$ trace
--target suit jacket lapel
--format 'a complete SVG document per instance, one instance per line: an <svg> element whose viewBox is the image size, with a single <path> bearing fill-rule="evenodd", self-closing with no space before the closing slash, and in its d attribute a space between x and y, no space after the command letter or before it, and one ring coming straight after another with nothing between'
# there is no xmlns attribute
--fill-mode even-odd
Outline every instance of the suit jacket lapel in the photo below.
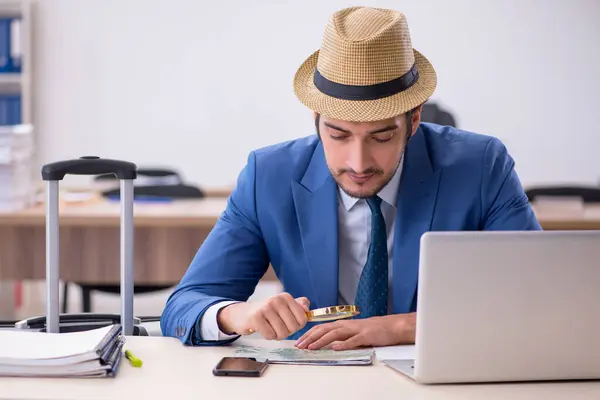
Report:
<svg viewBox="0 0 600 400"><path fill-rule="evenodd" d="M309 275L316 298L311 298L311 307L315 307L315 300L318 308L337 304L338 292L338 209L337 186L329 171L322 146L319 141L309 165L301 180L292 182L292 191L298 223L307 264Z"/></svg>
<svg viewBox="0 0 600 400"><path fill-rule="evenodd" d="M423 233L430 230L433 216L440 176L440 171L433 169L425 137L420 127L410 140L404 155L405 158L399 190L396 222L394 236L393 282L393 291L394 313L401 313L411 312L418 279L418 266L420 239Z"/></svg>

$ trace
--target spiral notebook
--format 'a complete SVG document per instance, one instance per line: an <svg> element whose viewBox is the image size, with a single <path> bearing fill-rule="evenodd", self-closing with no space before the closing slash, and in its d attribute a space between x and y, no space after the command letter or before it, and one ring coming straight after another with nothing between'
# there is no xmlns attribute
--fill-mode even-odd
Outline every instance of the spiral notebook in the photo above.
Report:
<svg viewBox="0 0 600 400"><path fill-rule="evenodd" d="M22 330L0 330L0 376L35 377L109 377L115 375L121 360L125 337L121 335L122 329L120 324L79 332L59 333L50 333Z"/></svg>

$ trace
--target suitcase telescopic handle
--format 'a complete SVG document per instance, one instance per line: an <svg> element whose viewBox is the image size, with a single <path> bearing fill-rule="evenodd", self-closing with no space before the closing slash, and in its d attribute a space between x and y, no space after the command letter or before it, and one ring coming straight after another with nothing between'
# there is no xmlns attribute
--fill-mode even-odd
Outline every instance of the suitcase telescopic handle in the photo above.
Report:
<svg viewBox="0 0 600 400"><path fill-rule="evenodd" d="M109 159L104 159L94 156L85 156L78 159L74 159L56 162L44 165L42 169L42 177L44 181L49 181L62 180L67 174L76 175L88 175L115 174L118 179L136 179L137 175L137 166L133 163L125 161Z"/></svg>
<svg viewBox="0 0 600 400"><path fill-rule="evenodd" d="M88 175L115 174L120 180L121 186L121 227L120 231L121 241L121 320L124 335L133 335L133 329L134 261L133 203L134 199L133 180L137 179L137 166L133 163L119 160L103 159L93 156L88 156L75 159L60 161L44 165L42 169L42 176L47 186L46 211L46 304L46 320L47 332L54 333L59 333L59 313L58 309L59 301L59 229L58 184L67 174L78 175Z"/></svg>

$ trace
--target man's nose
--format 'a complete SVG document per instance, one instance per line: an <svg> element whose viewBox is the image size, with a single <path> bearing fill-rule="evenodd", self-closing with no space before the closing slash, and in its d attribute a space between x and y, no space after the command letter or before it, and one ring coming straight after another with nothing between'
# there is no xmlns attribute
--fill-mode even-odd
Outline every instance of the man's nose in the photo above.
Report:
<svg viewBox="0 0 600 400"><path fill-rule="evenodd" d="M367 147L362 143L357 141L357 143L353 143L349 156L348 162L351 169L355 172L359 174L370 168L370 158Z"/></svg>

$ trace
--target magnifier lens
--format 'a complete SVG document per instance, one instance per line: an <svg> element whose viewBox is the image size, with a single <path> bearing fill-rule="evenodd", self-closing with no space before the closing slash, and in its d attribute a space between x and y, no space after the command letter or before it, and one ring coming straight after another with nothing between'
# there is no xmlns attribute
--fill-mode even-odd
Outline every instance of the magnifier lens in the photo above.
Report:
<svg viewBox="0 0 600 400"><path fill-rule="evenodd" d="M356 315L360 312L357 306L349 305L340 306L327 307L310 311L307 313L308 321L324 321L335 320L352 317Z"/></svg>

